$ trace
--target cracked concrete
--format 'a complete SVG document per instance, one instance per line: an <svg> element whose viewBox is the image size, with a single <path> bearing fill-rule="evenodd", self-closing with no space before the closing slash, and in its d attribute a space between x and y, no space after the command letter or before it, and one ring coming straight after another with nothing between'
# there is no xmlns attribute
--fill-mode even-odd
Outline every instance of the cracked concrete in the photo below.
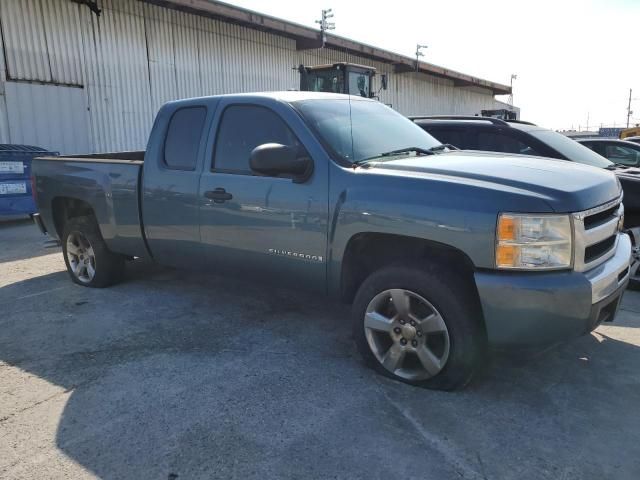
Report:
<svg viewBox="0 0 640 480"><path fill-rule="evenodd" d="M542 352L495 355L487 375L465 391L454 393L431 392L392 382L364 368L350 340L347 308L313 296L196 273L164 269L141 261L129 265L126 283L104 290L90 290L70 284L59 251L44 247L44 240L30 223L0 225L0 478L132 478L141 479L222 478L308 478L569 479L640 479L640 294L628 291L617 323L601 327L593 334Z"/></svg>

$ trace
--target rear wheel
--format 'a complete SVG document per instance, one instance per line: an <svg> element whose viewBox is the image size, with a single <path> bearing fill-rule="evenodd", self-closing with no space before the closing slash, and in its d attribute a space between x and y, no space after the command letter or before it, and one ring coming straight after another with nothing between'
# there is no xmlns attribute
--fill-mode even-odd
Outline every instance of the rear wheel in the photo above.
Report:
<svg viewBox="0 0 640 480"><path fill-rule="evenodd" d="M471 289L465 286L466 282L437 275L433 266L422 269L402 266L391 266L374 273L364 281L357 294L353 307L353 328L357 345L366 362L380 373L403 382L434 389L450 390L465 386L484 363L486 352L486 335L483 328L478 304Z"/></svg>
<svg viewBox="0 0 640 480"><path fill-rule="evenodd" d="M64 258L68 273L73 281L82 286L98 288L109 286L121 280L124 270L124 257L109 251L100 233L98 226L93 218L84 216L70 219L65 226L61 240Z"/></svg>

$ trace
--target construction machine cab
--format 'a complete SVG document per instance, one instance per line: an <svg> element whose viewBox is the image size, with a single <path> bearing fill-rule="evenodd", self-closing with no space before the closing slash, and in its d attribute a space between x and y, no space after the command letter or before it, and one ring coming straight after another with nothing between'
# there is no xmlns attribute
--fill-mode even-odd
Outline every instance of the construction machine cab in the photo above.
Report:
<svg viewBox="0 0 640 480"><path fill-rule="evenodd" d="M347 94L371 98L376 96L372 86L372 80L376 73L376 68L344 62L313 66L308 66L300 65L298 69L300 73L300 91L307 91L326 92ZM386 75L381 75L381 88L386 90L387 84L387 79Z"/></svg>
<svg viewBox="0 0 640 480"><path fill-rule="evenodd" d="M508 109L496 109L492 110L481 110L481 116L484 117L496 118L504 120L517 120L517 114L515 111Z"/></svg>

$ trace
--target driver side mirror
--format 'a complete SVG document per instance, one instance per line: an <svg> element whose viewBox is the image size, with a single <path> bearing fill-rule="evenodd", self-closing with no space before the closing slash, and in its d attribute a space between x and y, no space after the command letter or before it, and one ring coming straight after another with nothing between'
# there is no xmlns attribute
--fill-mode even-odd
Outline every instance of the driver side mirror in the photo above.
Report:
<svg viewBox="0 0 640 480"><path fill-rule="evenodd" d="M259 174L267 176L284 176L293 177L295 181L304 181L310 175L313 163L306 153L300 154L299 148L275 143L267 143L257 147L251 152L249 164L252 171Z"/></svg>

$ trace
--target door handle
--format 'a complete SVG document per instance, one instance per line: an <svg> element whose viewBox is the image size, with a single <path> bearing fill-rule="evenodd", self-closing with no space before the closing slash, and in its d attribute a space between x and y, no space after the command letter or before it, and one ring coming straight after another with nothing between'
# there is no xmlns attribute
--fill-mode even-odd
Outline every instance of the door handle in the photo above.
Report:
<svg viewBox="0 0 640 480"><path fill-rule="evenodd" d="M217 188L211 191L207 191L204 193L205 197L214 201L214 203L222 203L233 198L232 194L226 192L224 188Z"/></svg>

